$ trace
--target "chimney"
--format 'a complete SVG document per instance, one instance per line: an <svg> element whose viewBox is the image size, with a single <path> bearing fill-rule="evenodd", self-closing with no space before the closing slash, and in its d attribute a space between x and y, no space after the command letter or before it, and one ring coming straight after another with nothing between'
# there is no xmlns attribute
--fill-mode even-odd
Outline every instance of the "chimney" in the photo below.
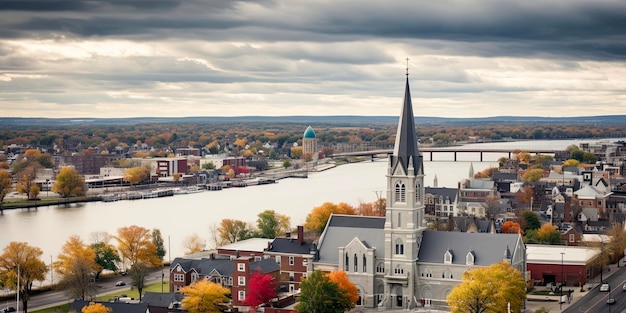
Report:
<svg viewBox="0 0 626 313"><path fill-rule="evenodd" d="M297 233L298 245L302 245L303 243L303 227L304 226L301 225L297 226Z"/></svg>
<svg viewBox="0 0 626 313"><path fill-rule="evenodd" d="M210 255L210 260L214 260L215 259L215 255L216 254L212 253Z"/></svg>
<svg viewBox="0 0 626 313"><path fill-rule="evenodd" d="M285 237L287 238L291 238L291 232L289 231L285 233Z"/></svg>

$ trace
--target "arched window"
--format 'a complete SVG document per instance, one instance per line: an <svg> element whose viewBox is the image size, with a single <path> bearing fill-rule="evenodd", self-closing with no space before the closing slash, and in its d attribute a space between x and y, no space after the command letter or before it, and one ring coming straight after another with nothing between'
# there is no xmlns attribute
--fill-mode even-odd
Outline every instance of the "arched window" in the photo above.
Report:
<svg viewBox="0 0 626 313"><path fill-rule="evenodd" d="M366 265L366 256L364 253L362 257L363 261L363 272L365 273L367 272Z"/></svg>
<svg viewBox="0 0 626 313"><path fill-rule="evenodd" d="M401 214L402 213L398 212L397 223L398 223L397 225L399 228L402 227L401 218Z"/></svg>
<svg viewBox="0 0 626 313"><path fill-rule="evenodd" d="M379 273L383 273L385 272L384 263L385 262L379 262L376 267L376 272Z"/></svg>
<svg viewBox="0 0 626 313"><path fill-rule="evenodd" d="M394 270L394 274L396 274L400 275L404 273L404 272L403 268L399 265L398 264Z"/></svg>
<svg viewBox="0 0 626 313"><path fill-rule="evenodd" d="M354 254L354 272L358 272L358 261L357 256L358 255Z"/></svg>
<svg viewBox="0 0 626 313"><path fill-rule="evenodd" d="M466 256L466 265L474 265L475 256L474 255L473 251L470 251Z"/></svg>
<svg viewBox="0 0 626 313"><path fill-rule="evenodd" d="M401 239L399 239L396 241L395 248L395 254L399 255L403 255L404 253L404 247L403 243Z"/></svg>
<svg viewBox="0 0 626 313"><path fill-rule="evenodd" d="M349 257L347 253L345 255L345 270L348 271L349 271Z"/></svg>
<svg viewBox="0 0 626 313"><path fill-rule="evenodd" d="M416 204L421 204L421 185L419 181L416 182L415 191L415 200Z"/></svg>
<svg viewBox="0 0 626 313"><path fill-rule="evenodd" d="M403 182L400 181L395 184L395 202L405 202L406 188L404 182Z"/></svg>

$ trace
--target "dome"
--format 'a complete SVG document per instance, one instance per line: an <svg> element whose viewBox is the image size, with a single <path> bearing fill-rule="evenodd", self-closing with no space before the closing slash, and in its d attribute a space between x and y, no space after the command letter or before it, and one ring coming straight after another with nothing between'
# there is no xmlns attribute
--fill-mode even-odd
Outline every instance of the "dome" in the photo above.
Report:
<svg viewBox="0 0 626 313"><path fill-rule="evenodd" d="M305 130L303 138L306 139L315 139L316 137L315 133L312 127L311 126L307 126L309 127Z"/></svg>

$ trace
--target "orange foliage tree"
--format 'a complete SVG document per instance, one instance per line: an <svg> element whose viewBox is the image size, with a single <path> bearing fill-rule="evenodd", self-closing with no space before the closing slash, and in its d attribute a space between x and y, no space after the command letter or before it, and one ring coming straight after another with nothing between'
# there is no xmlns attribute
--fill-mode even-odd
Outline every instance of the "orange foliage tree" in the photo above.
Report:
<svg viewBox="0 0 626 313"><path fill-rule="evenodd" d="M501 229L502 231L502 233L519 233L523 236L524 233L523 232L519 223L511 221L508 221L503 224Z"/></svg>
<svg viewBox="0 0 626 313"><path fill-rule="evenodd" d="M351 282L349 280L345 271L334 271L330 273L329 272L328 276L330 280L338 285L340 289L344 290L347 296L352 303L355 303L358 299L358 291L355 285Z"/></svg>
<svg viewBox="0 0 626 313"><path fill-rule="evenodd" d="M112 309L107 307L100 303L98 303L90 302L89 305L83 307L81 310L82 313L109 313L113 310Z"/></svg>
<svg viewBox="0 0 626 313"><path fill-rule="evenodd" d="M306 229L314 231L319 234L322 233L331 214L336 214L355 215L356 213L355 208L348 204L343 202L336 204L330 202L326 202L319 207L315 207L307 217L304 225Z"/></svg>

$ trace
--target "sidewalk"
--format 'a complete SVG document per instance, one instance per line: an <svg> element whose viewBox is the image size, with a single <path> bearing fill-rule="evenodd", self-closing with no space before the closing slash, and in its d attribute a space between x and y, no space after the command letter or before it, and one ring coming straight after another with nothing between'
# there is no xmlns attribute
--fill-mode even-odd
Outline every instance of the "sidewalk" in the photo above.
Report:
<svg viewBox="0 0 626 313"><path fill-rule="evenodd" d="M565 286L563 291L565 295L567 290L572 289L573 291L572 296L571 303L566 302L561 305L558 301L527 301L526 310L525 312L529 313L533 313L537 310L543 307L551 313L562 312L568 308L571 304L577 301L583 297L592 289L598 287L599 283L599 276L583 286L583 290L585 290L581 292L581 287L571 287ZM603 274L603 279L605 280L615 273L618 268L617 263L608 265ZM620 288L621 290L621 286L612 286L612 288Z"/></svg>

